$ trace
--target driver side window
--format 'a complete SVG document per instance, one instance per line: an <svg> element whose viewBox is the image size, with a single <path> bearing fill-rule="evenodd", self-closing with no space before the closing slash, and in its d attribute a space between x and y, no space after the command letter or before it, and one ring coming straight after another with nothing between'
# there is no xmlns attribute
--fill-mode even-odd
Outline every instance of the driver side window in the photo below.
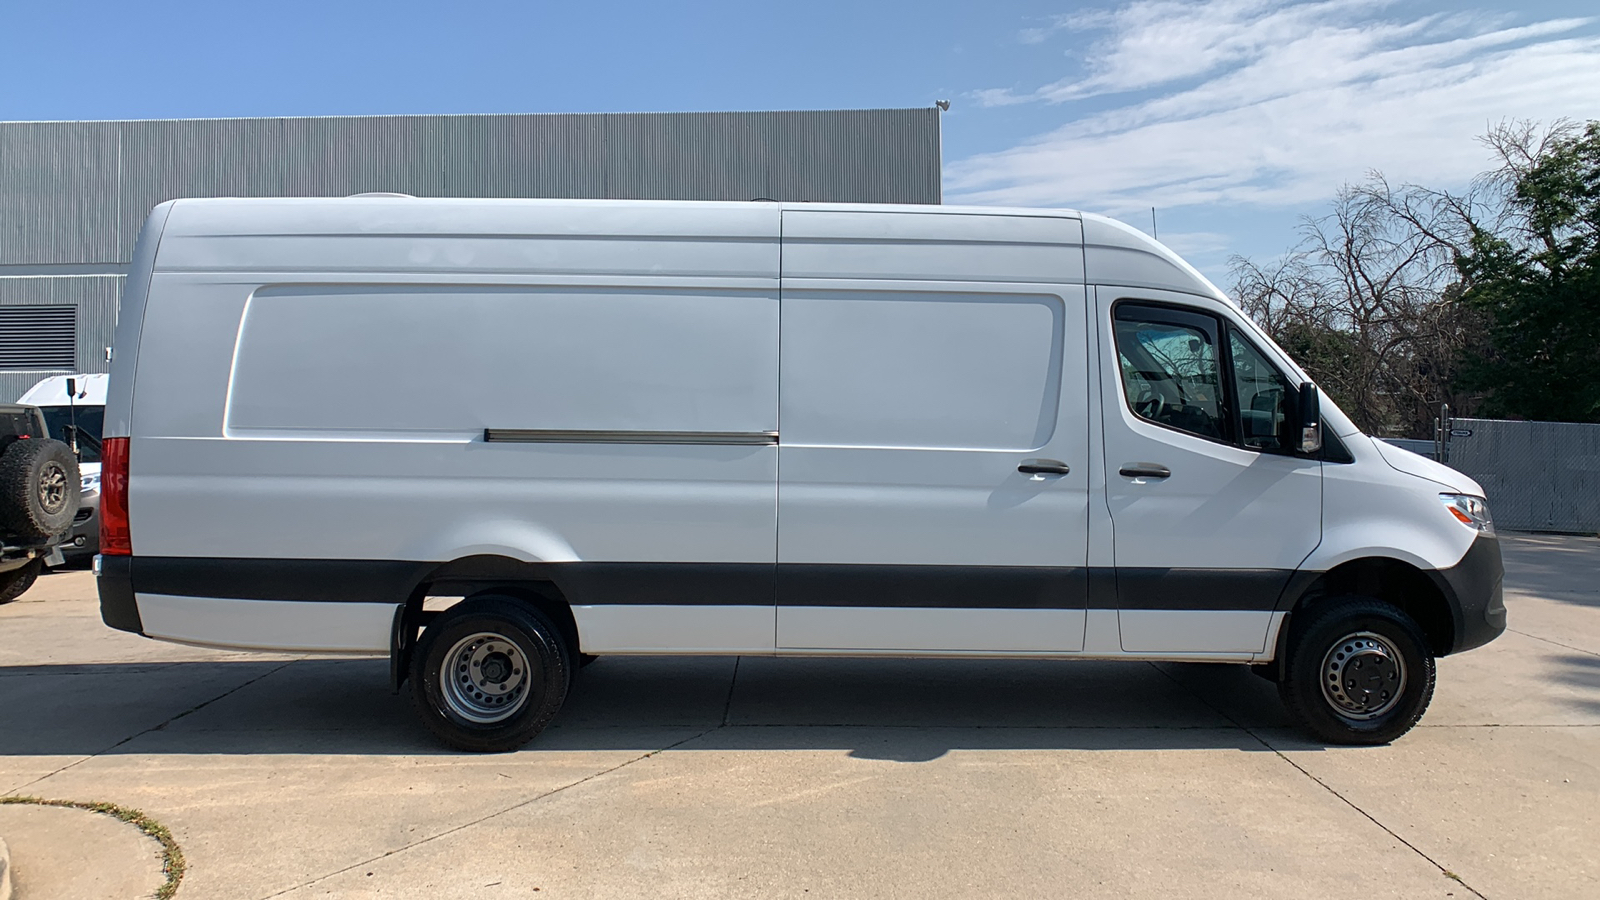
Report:
<svg viewBox="0 0 1600 900"><path fill-rule="evenodd" d="M1208 315L1123 303L1115 307L1115 335L1127 404L1135 414L1155 424L1215 440L1230 440L1219 346L1219 322Z"/></svg>

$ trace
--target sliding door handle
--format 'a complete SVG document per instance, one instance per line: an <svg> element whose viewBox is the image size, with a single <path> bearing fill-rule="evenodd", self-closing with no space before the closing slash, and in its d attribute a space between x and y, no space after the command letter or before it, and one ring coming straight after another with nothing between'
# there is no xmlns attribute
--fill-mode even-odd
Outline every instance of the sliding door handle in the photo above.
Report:
<svg viewBox="0 0 1600 900"><path fill-rule="evenodd" d="M1156 463L1125 463L1119 471L1120 475L1132 478L1143 478L1164 479L1170 477L1172 471L1167 467Z"/></svg>
<svg viewBox="0 0 1600 900"><path fill-rule="evenodd" d="M1025 474L1048 474L1065 475L1070 473L1070 467L1066 464L1056 460L1046 459L1030 459L1022 462L1018 467L1018 471Z"/></svg>

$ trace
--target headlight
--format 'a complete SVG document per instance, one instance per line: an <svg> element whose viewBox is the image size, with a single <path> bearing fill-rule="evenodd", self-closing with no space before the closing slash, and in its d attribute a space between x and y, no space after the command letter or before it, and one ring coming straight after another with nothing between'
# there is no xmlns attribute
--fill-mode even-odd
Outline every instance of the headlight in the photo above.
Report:
<svg viewBox="0 0 1600 900"><path fill-rule="evenodd" d="M1484 498L1465 494L1441 494L1440 498L1450 514L1463 524L1473 528L1483 534L1494 535L1494 530L1487 503Z"/></svg>

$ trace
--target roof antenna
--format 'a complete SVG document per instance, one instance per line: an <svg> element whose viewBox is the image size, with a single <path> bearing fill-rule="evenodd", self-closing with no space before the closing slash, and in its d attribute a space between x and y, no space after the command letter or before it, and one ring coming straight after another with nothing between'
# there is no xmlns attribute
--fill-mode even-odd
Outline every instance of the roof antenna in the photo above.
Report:
<svg viewBox="0 0 1600 900"><path fill-rule="evenodd" d="M1153 239L1159 239L1156 223L1156 209L1153 205L1151 209L1152 227L1152 235Z"/></svg>

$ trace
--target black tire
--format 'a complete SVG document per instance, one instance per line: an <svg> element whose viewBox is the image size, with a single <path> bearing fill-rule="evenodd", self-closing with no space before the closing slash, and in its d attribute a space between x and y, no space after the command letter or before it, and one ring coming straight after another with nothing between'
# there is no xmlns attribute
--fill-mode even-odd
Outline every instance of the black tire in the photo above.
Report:
<svg viewBox="0 0 1600 900"><path fill-rule="evenodd" d="M36 559L18 568L0 574L0 606L17 599L33 585L42 569L43 561Z"/></svg>
<svg viewBox="0 0 1600 900"><path fill-rule="evenodd" d="M490 595L466 599L441 614L423 632L412 658L411 680L414 705L429 730L454 749L476 752L503 752L518 749L544 729L559 710L567 694L573 668L572 654L556 625L540 612L510 597Z"/></svg>
<svg viewBox="0 0 1600 900"><path fill-rule="evenodd" d="M1303 621L1291 621L1291 629L1279 692L1290 713L1318 739L1332 744L1374 745L1389 743L1409 731L1422 717L1433 697L1436 673L1435 660L1425 635L1410 617L1392 605L1367 597L1333 597L1309 612Z"/></svg>
<svg viewBox="0 0 1600 900"><path fill-rule="evenodd" d="M0 527L26 541L42 541L68 532L79 507L81 483L77 459L68 445L51 439L17 440L0 455Z"/></svg>

